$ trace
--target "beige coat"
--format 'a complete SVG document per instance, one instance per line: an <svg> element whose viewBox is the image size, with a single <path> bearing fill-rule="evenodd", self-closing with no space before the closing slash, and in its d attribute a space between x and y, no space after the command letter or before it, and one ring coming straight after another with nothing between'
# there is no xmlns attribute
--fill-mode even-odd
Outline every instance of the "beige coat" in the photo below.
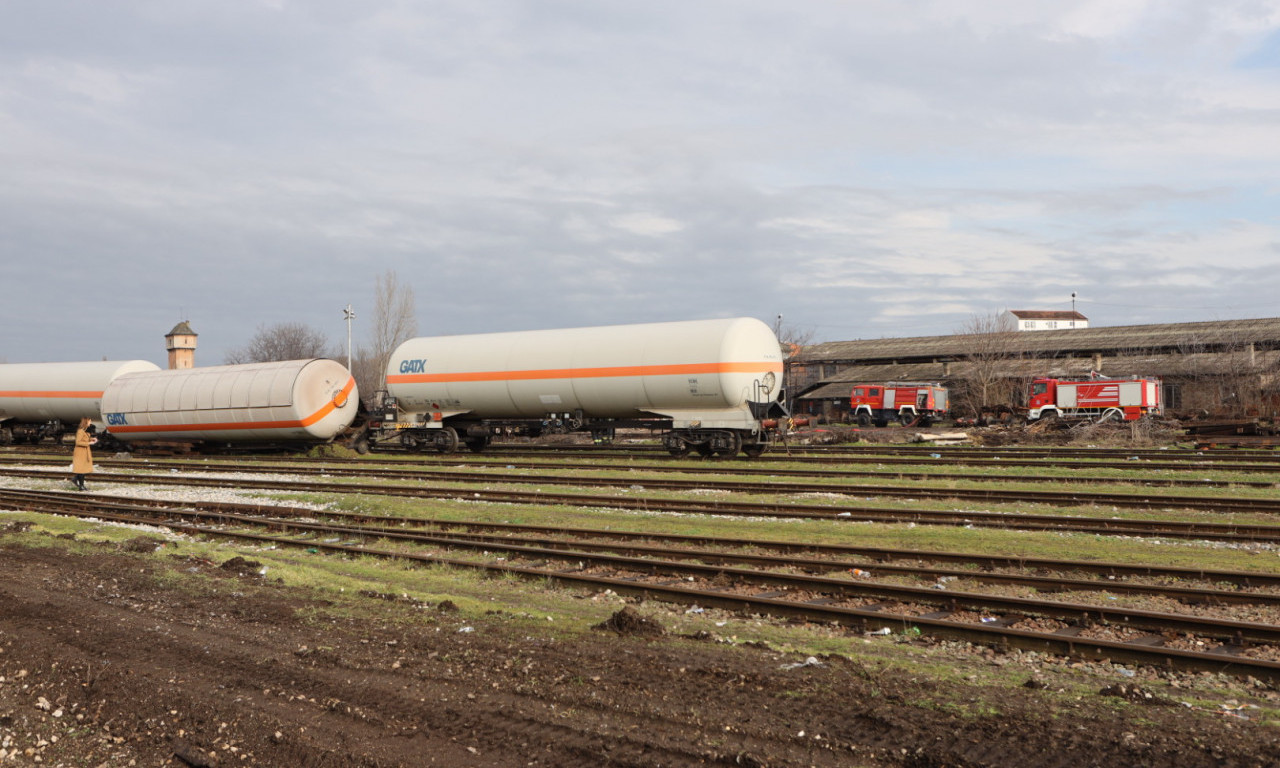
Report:
<svg viewBox="0 0 1280 768"><path fill-rule="evenodd" d="M76 432L75 445L73 455L72 470L74 474L88 474L94 472L90 445L96 444L96 439L90 436L83 428Z"/></svg>

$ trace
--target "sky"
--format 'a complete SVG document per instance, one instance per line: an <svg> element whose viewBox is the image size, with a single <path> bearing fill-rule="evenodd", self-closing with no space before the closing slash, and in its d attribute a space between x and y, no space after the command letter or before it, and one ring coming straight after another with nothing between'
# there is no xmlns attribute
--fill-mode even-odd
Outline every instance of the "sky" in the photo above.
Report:
<svg viewBox="0 0 1280 768"><path fill-rule="evenodd" d="M813 341L950 334L977 317L1012 309L1072 309L1099 326L1280 316L1280 0L661 0L205 1L0 0L0 362L165 359L163 335L184 319L199 334L198 365L214 365L272 324L304 323L346 348L348 304L355 345L367 338L376 277L390 272L414 293L421 336L754 315Z"/></svg>

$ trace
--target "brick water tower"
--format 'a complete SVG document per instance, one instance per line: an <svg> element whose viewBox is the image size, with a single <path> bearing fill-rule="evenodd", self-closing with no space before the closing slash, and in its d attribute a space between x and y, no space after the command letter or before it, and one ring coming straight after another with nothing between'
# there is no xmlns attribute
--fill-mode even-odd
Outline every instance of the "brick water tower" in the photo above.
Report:
<svg viewBox="0 0 1280 768"><path fill-rule="evenodd" d="M193 368L197 334L192 330L187 321L181 321L166 336L168 356L168 368L172 370Z"/></svg>

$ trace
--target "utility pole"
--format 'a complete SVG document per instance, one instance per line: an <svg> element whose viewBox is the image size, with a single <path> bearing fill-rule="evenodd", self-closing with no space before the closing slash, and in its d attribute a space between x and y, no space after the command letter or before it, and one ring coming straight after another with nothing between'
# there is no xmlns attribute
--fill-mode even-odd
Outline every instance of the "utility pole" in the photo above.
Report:
<svg viewBox="0 0 1280 768"><path fill-rule="evenodd" d="M347 348L347 367L349 372L351 370L352 360L352 340L351 321L357 316L352 310L352 305L348 304L344 310L344 318L347 324L348 339Z"/></svg>

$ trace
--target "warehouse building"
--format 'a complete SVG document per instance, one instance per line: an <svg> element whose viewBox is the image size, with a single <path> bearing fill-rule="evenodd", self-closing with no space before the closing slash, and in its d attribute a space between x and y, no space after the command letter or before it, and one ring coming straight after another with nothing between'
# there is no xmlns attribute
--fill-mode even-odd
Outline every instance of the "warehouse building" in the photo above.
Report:
<svg viewBox="0 0 1280 768"><path fill-rule="evenodd" d="M939 382L962 393L953 399L953 411L975 410L980 406L1023 406L1027 384L1036 377L1072 378L1141 376L1161 378L1166 409L1175 414L1274 418L1280 406L1280 318L1044 330L1031 333L1012 331L829 342L804 346L788 359L787 379L794 413L824 416L835 421L847 419L849 394L853 384L887 382ZM982 381L988 399L1001 401L978 403L974 381Z"/></svg>

